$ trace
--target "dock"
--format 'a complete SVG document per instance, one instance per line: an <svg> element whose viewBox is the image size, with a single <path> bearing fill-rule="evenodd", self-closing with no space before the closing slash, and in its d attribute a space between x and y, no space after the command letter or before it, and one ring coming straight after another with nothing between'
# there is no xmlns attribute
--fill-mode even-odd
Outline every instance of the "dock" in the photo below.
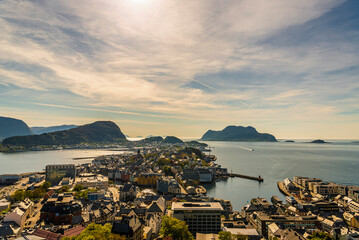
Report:
<svg viewBox="0 0 359 240"><path fill-rule="evenodd" d="M259 176L257 177L249 176L241 174L233 173L228 173L226 174L220 174L217 176L226 177L235 177L242 178L246 179L253 180L260 182L263 182L264 180L263 178Z"/></svg>

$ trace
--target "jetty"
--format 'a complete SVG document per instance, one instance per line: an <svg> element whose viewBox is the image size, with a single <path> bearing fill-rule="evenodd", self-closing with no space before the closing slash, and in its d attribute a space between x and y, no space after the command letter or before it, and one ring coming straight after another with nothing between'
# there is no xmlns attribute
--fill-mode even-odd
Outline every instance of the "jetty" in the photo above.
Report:
<svg viewBox="0 0 359 240"><path fill-rule="evenodd" d="M263 182L264 180L260 175L257 177L251 176L235 173L227 173L225 174L218 174L218 176L223 177L233 177L231 178L235 177L242 178L246 179L253 180L260 182Z"/></svg>

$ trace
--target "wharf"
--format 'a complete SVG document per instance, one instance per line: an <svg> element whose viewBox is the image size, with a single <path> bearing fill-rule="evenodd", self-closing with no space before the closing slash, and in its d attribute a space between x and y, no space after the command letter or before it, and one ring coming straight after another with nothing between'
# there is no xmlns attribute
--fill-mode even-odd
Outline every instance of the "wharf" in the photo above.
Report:
<svg viewBox="0 0 359 240"><path fill-rule="evenodd" d="M246 179L253 180L260 182L262 182L265 180L259 176L257 177L250 176L234 173L228 173L226 174L220 174L217 176L224 177L235 177L242 178Z"/></svg>

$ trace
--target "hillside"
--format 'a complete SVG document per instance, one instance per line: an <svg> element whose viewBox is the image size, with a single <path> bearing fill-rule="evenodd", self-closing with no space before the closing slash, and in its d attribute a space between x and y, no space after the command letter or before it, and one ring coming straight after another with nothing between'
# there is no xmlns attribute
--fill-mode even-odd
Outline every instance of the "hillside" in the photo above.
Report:
<svg viewBox="0 0 359 240"><path fill-rule="evenodd" d="M262 141L277 142L276 138L273 135L265 133L258 133L255 128L248 126L249 127L235 126L228 126L221 131L217 131L209 130L202 136L201 140L208 141Z"/></svg>
<svg viewBox="0 0 359 240"><path fill-rule="evenodd" d="M19 137L11 137L3 140L2 144L5 145L26 146L47 145L70 145L82 143L111 142L126 140L125 135L121 131L119 127L114 123L110 121L100 121L85 125L79 127L68 130L49 133L45 133L40 135L25 136Z"/></svg>
<svg viewBox="0 0 359 240"><path fill-rule="evenodd" d="M62 125L58 126L42 127L30 127L31 131L35 134L40 134L53 132L60 131L68 130L74 128L79 127L76 125Z"/></svg>
<svg viewBox="0 0 359 240"><path fill-rule="evenodd" d="M12 118L4 117L0 117L0 140L3 139L14 136L19 136L30 135L34 134L32 132L26 123L21 120Z"/></svg>

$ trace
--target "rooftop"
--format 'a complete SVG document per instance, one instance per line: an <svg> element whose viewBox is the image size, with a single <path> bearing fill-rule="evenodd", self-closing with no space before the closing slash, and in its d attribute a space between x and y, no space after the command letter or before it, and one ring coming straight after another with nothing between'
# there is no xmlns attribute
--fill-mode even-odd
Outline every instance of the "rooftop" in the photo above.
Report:
<svg viewBox="0 0 359 240"><path fill-rule="evenodd" d="M223 209L220 203L216 202L173 202L172 205L172 209L173 211L190 210L212 210L223 211Z"/></svg>

